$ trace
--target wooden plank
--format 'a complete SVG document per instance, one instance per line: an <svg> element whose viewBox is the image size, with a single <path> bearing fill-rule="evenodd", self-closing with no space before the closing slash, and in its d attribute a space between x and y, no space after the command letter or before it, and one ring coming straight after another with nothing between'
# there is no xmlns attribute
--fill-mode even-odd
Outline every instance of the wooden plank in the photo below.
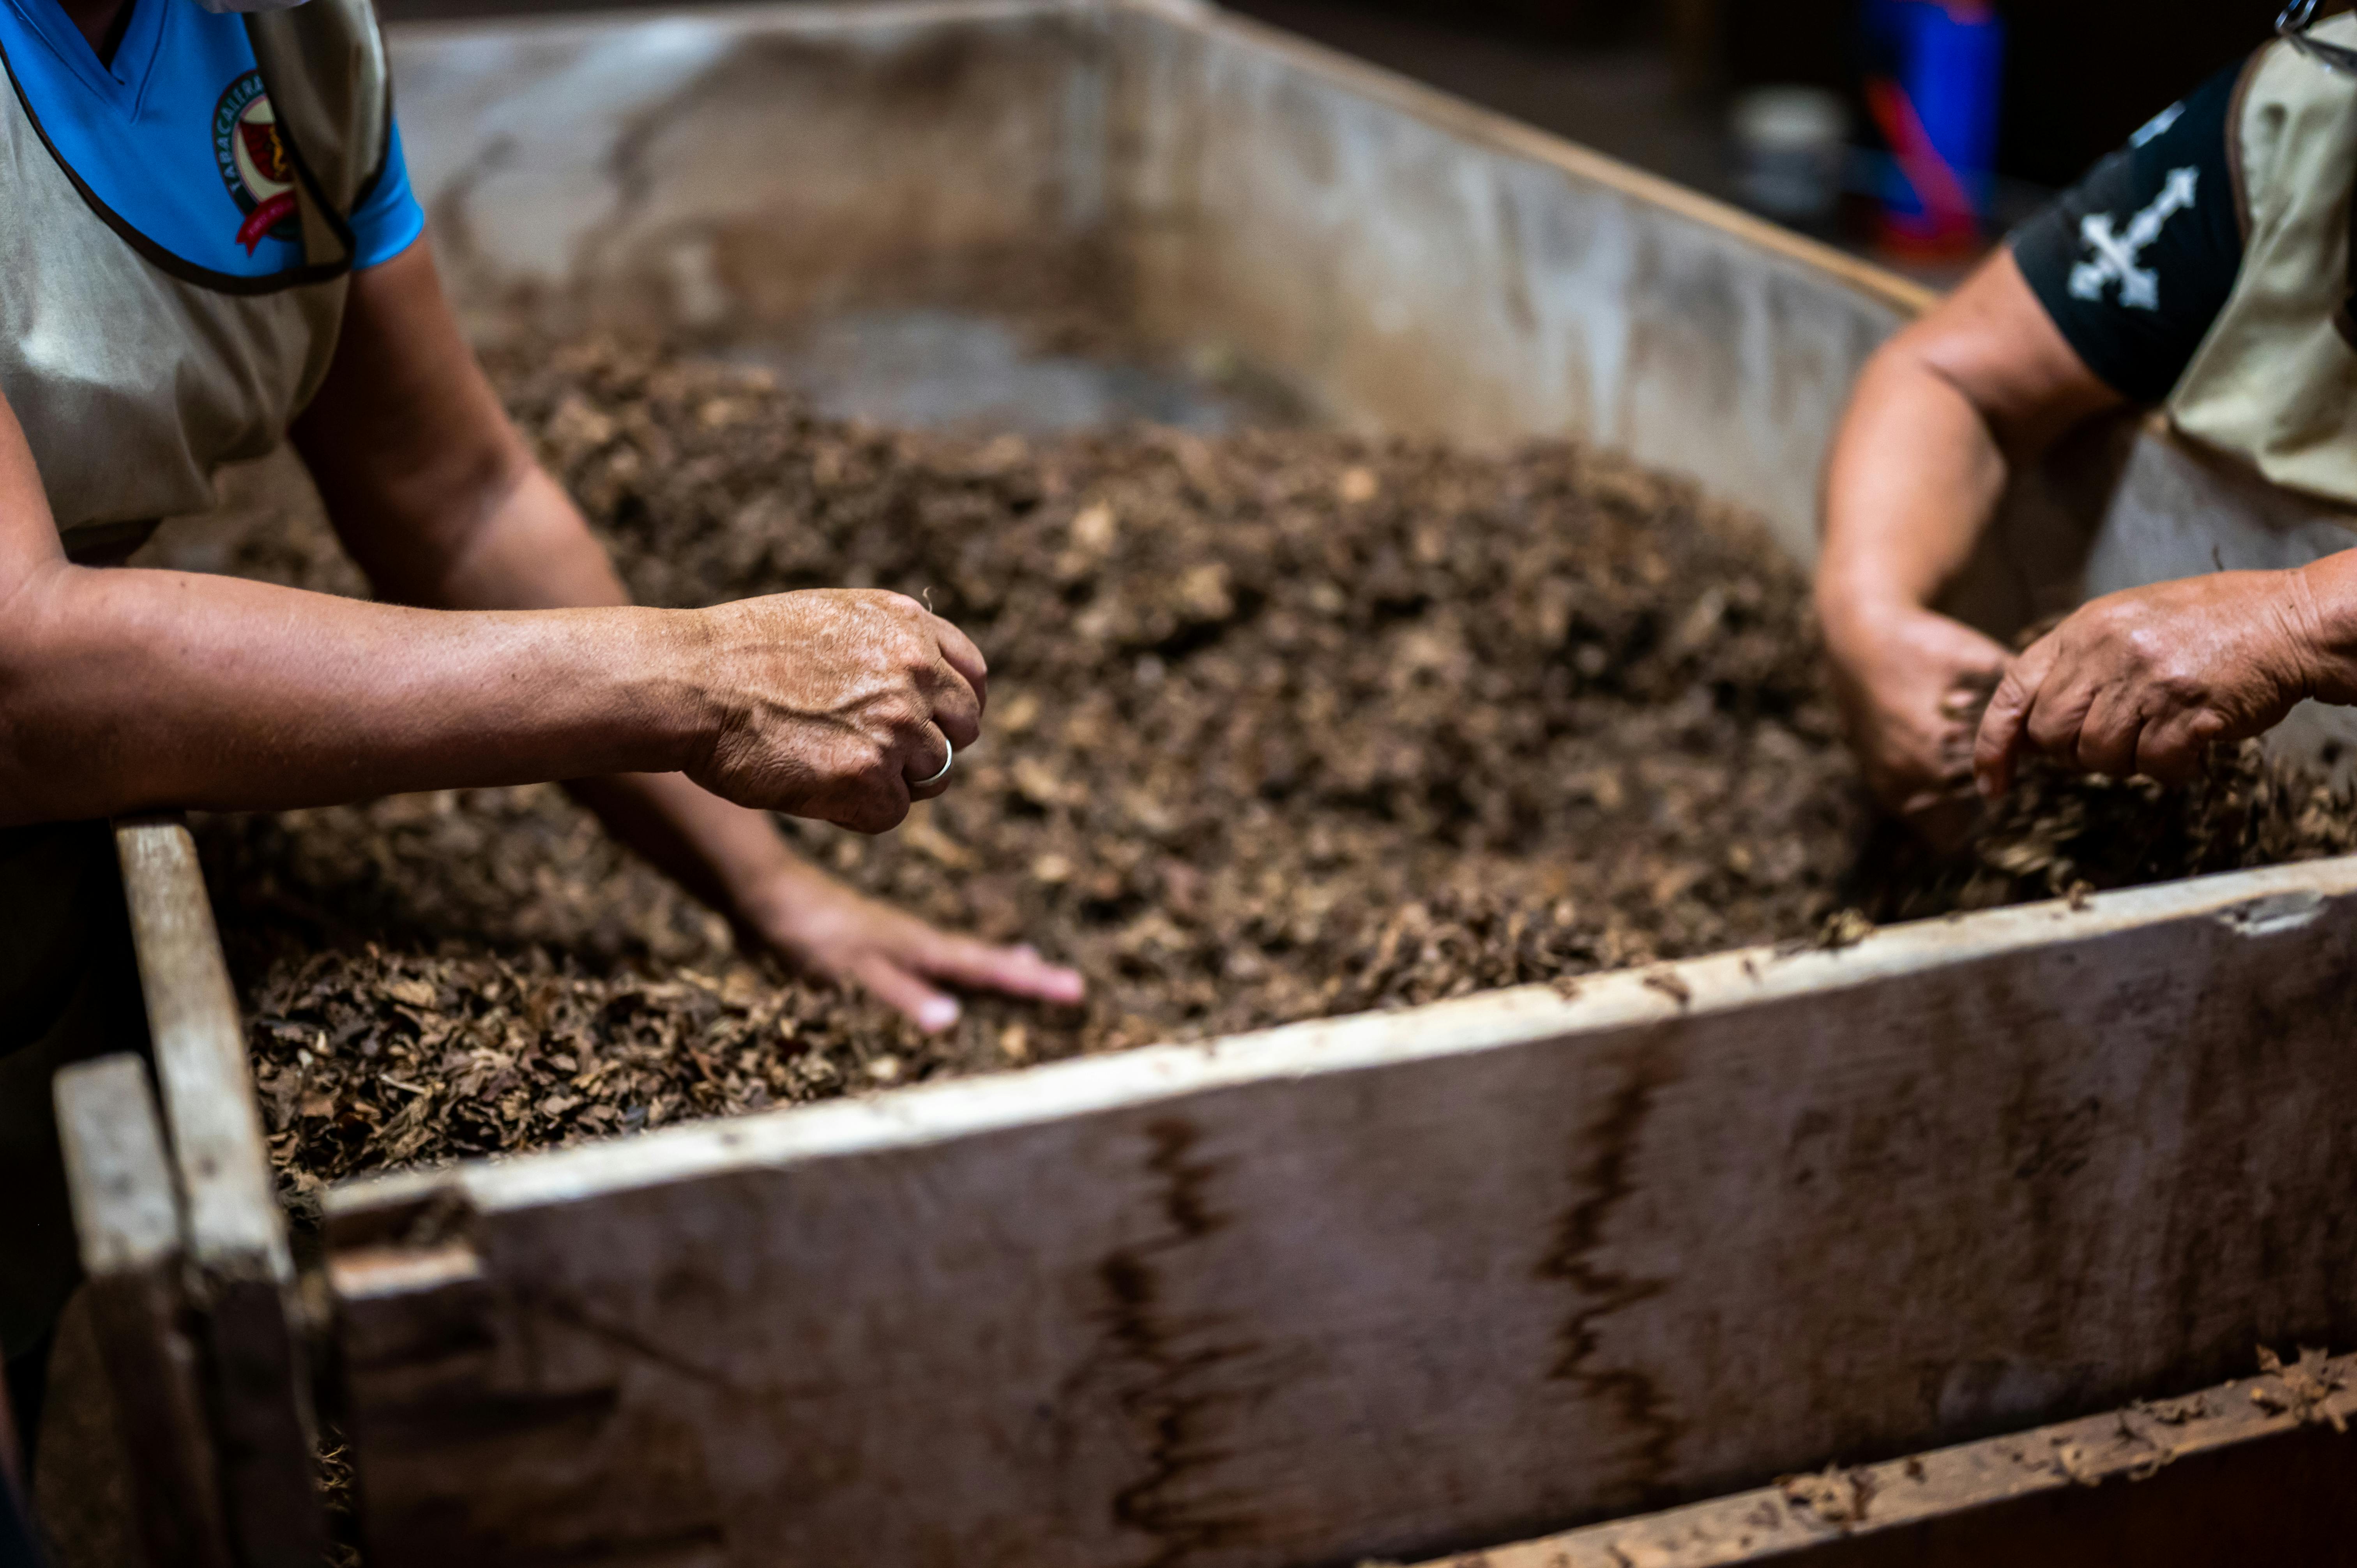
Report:
<svg viewBox="0 0 2357 1568"><path fill-rule="evenodd" d="M1241 17L1162 6L1114 7L1119 225L1141 321L1151 341L1225 341L1309 395L1322 418L1355 429L1440 437L1484 448L1524 438L1577 436L1693 478L1759 512L1795 559L1813 555L1821 461L1865 360L1930 297L1889 274L1643 172L1403 78Z"/></svg>
<svg viewBox="0 0 2357 1568"><path fill-rule="evenodd" d="M284 1219L273 1192L260 1114L253 1096L236 999L222 957L192 838L177 816L125 819L116 834L162 1094L186 1198L190 1251L203 1267L283 1279L292 1275Z"/></svg>
<svg viewBox="0 0 2357 1568"><path fill-rule="evenodd" d="M308 1354L283 1214L275 1198L236 999L222 957L193 841L175 814L126 819L116 824L117 846L166 1116L186 1212L186 1239L211 1381L210 1395L230 1531L246 1568L315 1568L327 1545L324 1509L317 1490Z"/></svg>
<svg viewBox="0 0 2357 1568"><path fill-rule="evenodd" d="M120 1054L66 1068L55 1078L55 1100L89 1301L131 1485L136 1529L150 1568L228 1568L231 1561L221 1513L218 1468L207 1420L197 1348L186 1332L180 1211L145 1064L135 1055Z"/></svg>
<svg viewBox="0 0 2357 1568"><path fill-rule="evenodd" d="M1171 27L1246 43L1358 96L1387 105L1468 141L1542 163L1643 206L1719 232L1761 258L1787 262L1886 303L1906 317L1919 314L1940 297L1940 293L1889 269L1663 177L1362 59L1245 16L1191 0L1113 0L1106 9L1159 18Z"/></svg>
<svg viewBox="0 0 2357 1568"><path fill-rule="evenodd" d="M2092 1563L2134 1563L2141 1568L2211 1568L2222 1563L2299 1563L2318 1568L2357 1563L2357 1533L2348 1529L2348 1499L2357 1493L2357 1444L2346 1428L2357 1410L2357 1357L2313 1358L2180 1399L2146 1402L2080 1420L1879 1464L1837 1468L1696 1505L1433 1562L1426 1568L1732 1568L1771 1562L1795 1568L2077 1568Z"/></svg>
<svg viewBox="0 0 2357 1568"><path fill-rule="evenodd" d="M560 304L568 324L725 331L737 341L791 330L824 312L942 305L979 311L1040 301L1039 289L1075 275L1098 221L1103 117L1086 92L1097 44L1073 19L1091 7L1036 0L955 0L947 5L758 5L697 16L573 16L404 26L387 29L414 184L436 219L436 242L454 298L494 331L513 319L520 287ZM644 188L618 170L661 164L666 178Z"/></svg>
<svg viewBox="0 0 2357 1568"><path fill-rule="evenodd" d="M1403 78L1208 5L1122 3L753 6L696 16L509 21L394 29L388 43L403 89L411 168L461 303L505 306L526 287L594 321L761 336L844 310L909 307L1022 314L1006 279L1038 292L1093 261L1070 295L1153 350L1222 352L1290 387L1330 423L1483 444L1577 435L1696 478L1768 515L1796 556L1813 553L1820 458L1859 363L1933 296L1893 274L1623 164ZM651 188L628 171L658 164L667 176ZM770 150L789 142L809 156L780 161Z"/></svg>
<svg viewBox="0 0 2357 1568"><path fill-rule="evenodd" d="M2340 1262L2357 1084L2342 1017L2357 940L2357 864L2338 860L1890 929L1841 952L1740 953L1588 982L1568 1001L1544 988L1055 1067L336 1190L328 1200L348 1393L378 1565L554 1563L601 1541L610 1562L1269 1565L1425 1554L1747 1487L1836 1453L1872 1460L2224 1378L2261 1342L2357 1342L2357 1298Z"/></svg>
<svg viewBox="0 0 2357 1568"><path fill-rule="evenodd" d="M1797 560L1814 557L1820 467L1858 370L1877 347L1937 297L1898 275L1665 179L1374 65L1216 7L1139 0L1113 7L1120 232L1141 322L1154 340L1230 343L1304 392L1321 416L1359 430L1442 437L1479 447L1566 435L1613 448L1745 502Z"/></svg>

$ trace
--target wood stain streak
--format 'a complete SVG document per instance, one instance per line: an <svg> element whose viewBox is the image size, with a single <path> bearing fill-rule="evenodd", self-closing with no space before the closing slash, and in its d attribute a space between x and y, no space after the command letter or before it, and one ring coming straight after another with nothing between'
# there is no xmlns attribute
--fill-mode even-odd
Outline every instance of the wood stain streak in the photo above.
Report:
<svg viewBox="0 0 2357 1568"><path fill-rule="evenodd" d="M1225 1228L1231 1218L1212 1206L1208 1189L1219 1165L1194 1154L1201 1133L1189 1121L1166 1117L1148 1124L1146 1169L1157 1185L1160 1234L1107 1255L1096 1272L1103 1302L1096 1314L1108 1333L1110 1358L1135 1376L1116 1396L1120 1411L1147 1444L1146 1473L1114 1495L1111 1509L1116 1524L1151 1537L1155 1548L1139 1568L1175 1568L1202 1552L1251 1540L1256 1520L1233 1510L1242 1499L1192 1484L1232 1455L1222 1437L1227 1412L1256 1397L1258 1391L1221 1379L1220 1371L1253 1353L1256 1346L1219 1337L1221 1324L1215 1318L1175 1316L1168 1306L1165 1266L1172 1256Z"/></svg>
<svg viewBox="0 0 2357 1568"><path fill-rule="evenodd" d="M1667 1401L1648 1373L1634 1368L1609 1369L1598 1365L1602 1323L1611 1316L1664 1294L1670 1282L1641 1276L1599 1262L1617 1208L1634 1192L1637 1144L1659 1089L1674 1076L1652 1052L1637 1058L1626 1082L1606 1101L1601 1114L1580 1131L1575 1148L1577 1198L1557 1220L1551 1250L1536 1270L1539 1279L1569 1285L1581 1302L1556 1330L1556 1355L1546 1374L1551 1380L1569 1381L1615 1412L1623 1424L1641 1438L1632 1482L1649 1496L1659 1491L1669 1474L1684 1424L1670 1412Z"/></svg>
<svg viewBox="0 0 2357 1568"><path fill-rule="evenodd" d="M630 1327L598 1319L568 1295L520 1286L515 1293L518 1302L527 1309L608 1344L632 1358L653 1364L673 1374L706 1388L743 1397L758 1397L762 1391L752 1390L730 1374L698 1364Z"/></svg>

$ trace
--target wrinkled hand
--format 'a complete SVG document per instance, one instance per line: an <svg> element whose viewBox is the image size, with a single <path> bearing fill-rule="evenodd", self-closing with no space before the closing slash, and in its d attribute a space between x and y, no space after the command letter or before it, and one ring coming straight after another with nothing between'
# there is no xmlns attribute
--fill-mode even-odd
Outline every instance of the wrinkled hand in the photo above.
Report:
<svg viewBox="0 0 2357 1568"><path fill-rule="evenodd" d="M1827 619L1828 653L1848 736L1869 788L1885 807L1936 841L1955 838L1974 811L1970 789L1975 719L2008 660L2005 648L1954 619L1912 607Z"/></svg>
<svg viewBox="0 0 2357 1568"><path fill-rule="evenodd" d="M761 937L807 972L863 988L931 1033L952 1027L961 1015L960 1004L933 982L1062 1004L1081 1002L1085 983L1077 972L1047 962L1030 947L1000 948L943 932L914 916L866 897L799 862L773 877L762 893L748 901L742 918Z"/></svg>
<svg viewBox="0 0 2357 1568"><path fill-rule="evenodd" d="M2032 751L2087 771L2120 778L2139 774L2174 784L2193 778L2210 744L2255 736L2277 724L2296 703L2317 691L2322 646L2318 612L2306 578L2298 572L2225 572L2109 595L2082 607L2014 661L1988 707L1975 747L1975 772L1982 794L1994 797L2009 789L2019 757Z"/></svg>
<svg viewBox="0 0 2357 1568"><path fill-rule="evenodd" d="M864 833L887 832L903 821L911 803L943 793L950 780L920 785L941 772L951 743L962 751L977 740L986 693L986 666L978 650L961 631L905 596L877 591L810 590L743 600L700 613L705 637L699 682L709 742L699 764L686 769L698 784L739 804L825 821Z"/></svg>

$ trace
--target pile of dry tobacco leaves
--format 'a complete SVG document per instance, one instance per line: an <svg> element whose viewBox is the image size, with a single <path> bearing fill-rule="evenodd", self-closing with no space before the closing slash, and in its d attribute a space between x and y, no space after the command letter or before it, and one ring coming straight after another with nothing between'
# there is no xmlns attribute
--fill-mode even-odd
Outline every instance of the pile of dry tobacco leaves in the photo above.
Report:
<svg viewBox="0 0 2357 1568"><path fill-rule="evenodd" d="M511 355L496 369L512 408L647 602L680 606L809 585L878 585L920 594L974 637L993 662L989 731L948 796L881 841L790 823L802 849L841 876L946 925L1033 943L1089 974L1089 1004L1066 1012L983 1000L939 1040L732 949L724 927L619 851L554 787L447 794L203 824L212 883L248 1007L274 1147L296 1197L357 1169L541 1145L899 1082L1434 998L1752 942L1807 940L1846 903L1889 918L2348 848L2349 803L2241 758L2188 796L2038 776L1964 860L1925 864L1872 839L1819 672L1803 580L1749 519L1627 463L1565 444L1495 456L1299 431L1208 440L1157 429L1033 443L918 435L824 422L757 376L599 341ZM345 592L358 586L313 514L272 490L221 545L229 568Z"/></svg>

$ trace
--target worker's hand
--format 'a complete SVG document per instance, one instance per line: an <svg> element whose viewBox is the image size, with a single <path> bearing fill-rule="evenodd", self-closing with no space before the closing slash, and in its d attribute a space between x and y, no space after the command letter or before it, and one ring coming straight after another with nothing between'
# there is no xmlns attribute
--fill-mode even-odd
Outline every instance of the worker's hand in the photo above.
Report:
<svg viewBox="0 0 2357 1568"><path fill-rule="evenodd" d="M2086 771L2123 778L2139 774L2175 784L2193 778L2210 744L2254 736L2270 728L2325 682L2327 657L2317 605L2302 572L2224 572L2114 594L2083 606L2013 662L1989 705L1977 739L1974 768L1981 793L1993 798L2009 788L2020 756L2037 752Z"/></svg>
<svg viewBox="0 0 2357 1568"><path fill-rule="evenodd" d="M1970 796L1974 736L1980 708L2006 668L2008 654L2001 645L1957 621L1921 607L1901 606L1880 609L1856 607L1825 617L1829 660L1849 739L1868 786L1883 805L1938 843L1959 838L1975 809Z"/></svg>
<svg viewBox="0 0 2357 1568"><path fill-rule="evenodd" d="M960 1004L934 983L1065 1004L1082 1001L1085 983L1077 972L1046 962L1030 947L1001 948L946 933L915 917L864 896L811 867L796 862L774 874L759 892L745 901L739 917L746 926L807 972L863 988L931 1033L947 1029L960 1018Z"/></svg>
<svg viewBox="0 0 2357 1568"><path fill-rule="evenodd" d="M962 752L979 738L987 671L980 651L961 631L905 596L877 591L811 590L744 600L704 611L703 668L693 674L707 721L708 743L688 774L708 789L739 804L817 819L865 833L887 832L903 821L911 802L942 793L950 780L922 785L942 771L952 744Z"/></svg>

